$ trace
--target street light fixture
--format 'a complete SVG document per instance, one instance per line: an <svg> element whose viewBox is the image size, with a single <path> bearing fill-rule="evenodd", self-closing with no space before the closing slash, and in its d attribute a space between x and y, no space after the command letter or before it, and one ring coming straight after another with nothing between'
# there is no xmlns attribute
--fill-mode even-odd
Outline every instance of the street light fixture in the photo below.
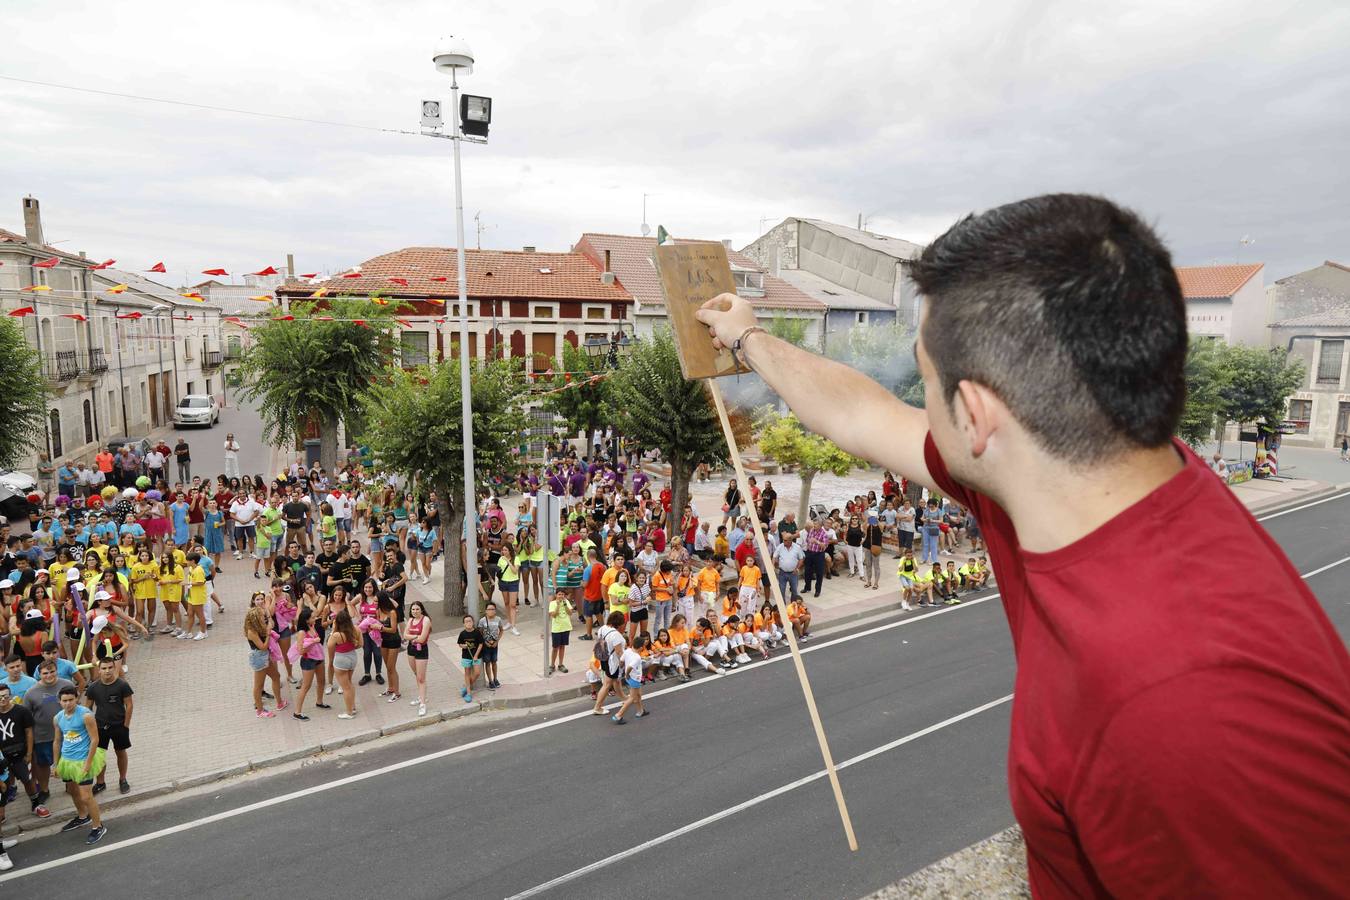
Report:
<svg viewBox="0 0 1350 900"><path fill-rule="evenodd" d="M453 148L457 239L456 243L459 308L461 400L465 542L466 589L465 604L467 614L478 617L478 580L475 574L478 566L476 481L474 474L470 353L465 252L465 233L463 207L460 145L462 138L459 115L455 115L452 135ZM433 62L437 71L450 76L452 80L452 110L458 112L460 107L457 75L462 70L471 75L475 57L465 40L451 36L440 40L433 55Z"/></svg>

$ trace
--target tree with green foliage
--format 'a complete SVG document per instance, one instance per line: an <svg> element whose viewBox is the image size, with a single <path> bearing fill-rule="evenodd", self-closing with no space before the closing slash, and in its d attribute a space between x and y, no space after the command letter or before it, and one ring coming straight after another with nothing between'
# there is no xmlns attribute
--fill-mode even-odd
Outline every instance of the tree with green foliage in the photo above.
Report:
<svg viewBox="0 0 1350 900"><path fill-rule="evenodd" d="M615 416L620 430L643 447L659 450L671 468L672 516L677 522L688 496L689 480L696 468L703 463L717 465L727 462L729 455L717 415L705 384L683 378L674 341L668 329L660 329L653 336L635 342L632 351L609 380Z"/></svg>
<svg viewBox="0 0 1350 900"><path fill-rule="evenodd" d="M344 418L359 411L364 391L383 371L393 352L393 310L370 299L340 297L322 302L297 301L288 310L294 321L274 319L252 329L252 344L241 358L241 396L257 403L267 441L284 447L302 439L312 416L319 422L320 464L330 472L336 468L339 424Z"/></svg>
<svg viewBox="0 0 1350 900"><path fill-rule="evenodd" d="M846 475L855 468L867 467L866 462L845 452L832 442L803 428L795 413L780 415L775 409L767 408L761 412L756 423L758 445L762 454L785 466L796 466L801 483L798 511L798 521L804 524L808 521L810 495L813 479L822 472L839 476Z"/></svg>
<svg viewBox="0 0 1350 900"><path fill-rule="evenodd" d="M452 622L466 614L459 540L464 524L464 490L461 451L463 443L459 362L456 358L407 371L391 367L364 390L365 438L382 467L434 491L440 514L442 540L446 550L442 588L443 612ZM484 473L511 471L520 461L514 453L527 426L522 406L526 386L517 360L474 361L471 382L475 475L481 485Z"/></svg>
<svg viewBox="0 0 1350 900"><path fill-rule="evenodd" d="M805 343L808 326L808 320L800 317L789 317L780 312L774 314L765 329L770 334L798 347L805 347Z"/></svg>
<svg viewBox="0 0 1350 900"><path fill-rule="evenodd" d="M1187 401L1177 428L1177 435L1193 449L1197 450L1214 436L1216 426L1220 424L1224 392L1231 377L1228 365L1227 347L1218 341L1196 337L1191 340L1185 364L1185 375L1187 386Z"/></svg>
<svg viewBox="0 0 1350 900"><path fill-rule="evenodd" d="M44 428L47 413L48 389L39 354L26 338L22 326L13 317L0 318L0 370L0 434L0 467L11 468L18 465L35 449L43 446Z"/></svg>
<svg viewBox="0 0 1350 900"><path fill-rule="evenodd" d="M593 375L609 372L607 356L591 357L582 349L564 341L562 357L562 371L543 383L558 392L544 396L542 403L545 408L564 418L572 434L581 433L585 435L587 452L594 446L595 433L613 420L613 408L609 398L608 378L592 383L581 383Z"/></svg>
<svg viewBox="0 0 1350 900"><path fill-rule="evenodd" d="M1263 420L1272 426L1283 422L1287 398L1303 383L1304 369L1301 360L1291 359L1283 348L1272 349L1240 346L1227 346L1224 351L1224 364L1227 371L1227 379L1220 391L1221 404L1219 411L1226 421L1242 424Z"/></svg>

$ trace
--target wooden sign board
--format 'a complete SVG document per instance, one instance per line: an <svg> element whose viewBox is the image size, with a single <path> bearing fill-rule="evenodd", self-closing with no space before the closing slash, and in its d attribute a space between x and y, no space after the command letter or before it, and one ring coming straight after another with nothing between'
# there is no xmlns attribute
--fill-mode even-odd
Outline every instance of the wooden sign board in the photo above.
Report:
<svg viewBox="0 0 1350 900"><path fill-rule="evenodd" d="M682 242L657 245L652 256L659 275L684 377L691 380L724 376L751 371L739 364L728 349L715 349L707 327L695 318L695 313L703 303L722 293L736 293L725 246L718 242Z"/></svg>

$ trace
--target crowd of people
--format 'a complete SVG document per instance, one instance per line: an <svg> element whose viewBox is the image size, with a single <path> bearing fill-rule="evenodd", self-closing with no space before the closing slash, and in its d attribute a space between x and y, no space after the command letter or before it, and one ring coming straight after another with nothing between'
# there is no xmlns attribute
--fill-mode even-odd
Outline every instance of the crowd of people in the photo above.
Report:
<svg viewBox="0 0 1350 900"><path fill-rule="evenodd" d="M0 738L6 799L24 786L35 815L46 817L50 773L62 776L77 811L67 829L89 826L91 844L104 834L96 797L105 787L104 752L116 751L119 790L126 793L133 692L126 679L136 644L159 638L206 641L225 602L215 587L224 566L238 565L260 582L243 611L254 715L267 720L286 710L302 723L317 709L352 720L363 688L371 702L407 702L426 716L432 619L424 603L406 598L409 580L430 581L432 563L445 553L438 498L369 469L355 453L334 473L296 461L270 479L238 472L239 446L230 433L224 444L225 472L213 478L193 475L187 442L101 450L92 465L49 465L38 473L47 490L25 536L0 525L5 551L0 567L0 648L8 676L0 691ZM784 646L788 629L803 642L811 637L811 598L832 578L860 578L867 589L881 589L880 558L895 553L904 606L955 602L989 578L977 524L961 507L913 495L887 473L880 491L853 497L837 510L814 508L807 523L780 509L772 482L727 483L719 509L704 516L693 499L673 511L671 487L654 484L636 453L620 459L581 455L563 442L549 447L544 465L494 478L477 511L479 559L462 570L477 577L485 609L460 623L461 699L498 688L501 642L521 634L517 620L522 606L543 606L551 636L549 673L566 673L572 634L592 648L582 663L598 714L611 694L623 698L613 722L646 715L641 686L661 680L725 673ZM533 494L542 488L563 499L562 547L544 550ZM768 575L746 513L754 503L786 602L786 621L770 599ZM967 561L937 559L955 554L969 541ZM509 516L501 497L520 493Z"/></svg>

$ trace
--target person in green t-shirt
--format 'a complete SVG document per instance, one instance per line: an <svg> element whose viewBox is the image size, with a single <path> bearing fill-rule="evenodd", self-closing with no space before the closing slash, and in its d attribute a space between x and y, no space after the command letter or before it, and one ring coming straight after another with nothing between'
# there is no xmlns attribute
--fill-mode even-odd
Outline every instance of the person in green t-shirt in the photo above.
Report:
<svg viewBox="0 0 1350 900"><path fill-rule="evenodd" d="M549 675L556 671L566 674L568 670L564 663L565 651L570 641L570 634L572 627L571 617L575 609L565 590L557 590L548 605L548 613L550 621L551 639L550 664L548 670Z"/></svg>

